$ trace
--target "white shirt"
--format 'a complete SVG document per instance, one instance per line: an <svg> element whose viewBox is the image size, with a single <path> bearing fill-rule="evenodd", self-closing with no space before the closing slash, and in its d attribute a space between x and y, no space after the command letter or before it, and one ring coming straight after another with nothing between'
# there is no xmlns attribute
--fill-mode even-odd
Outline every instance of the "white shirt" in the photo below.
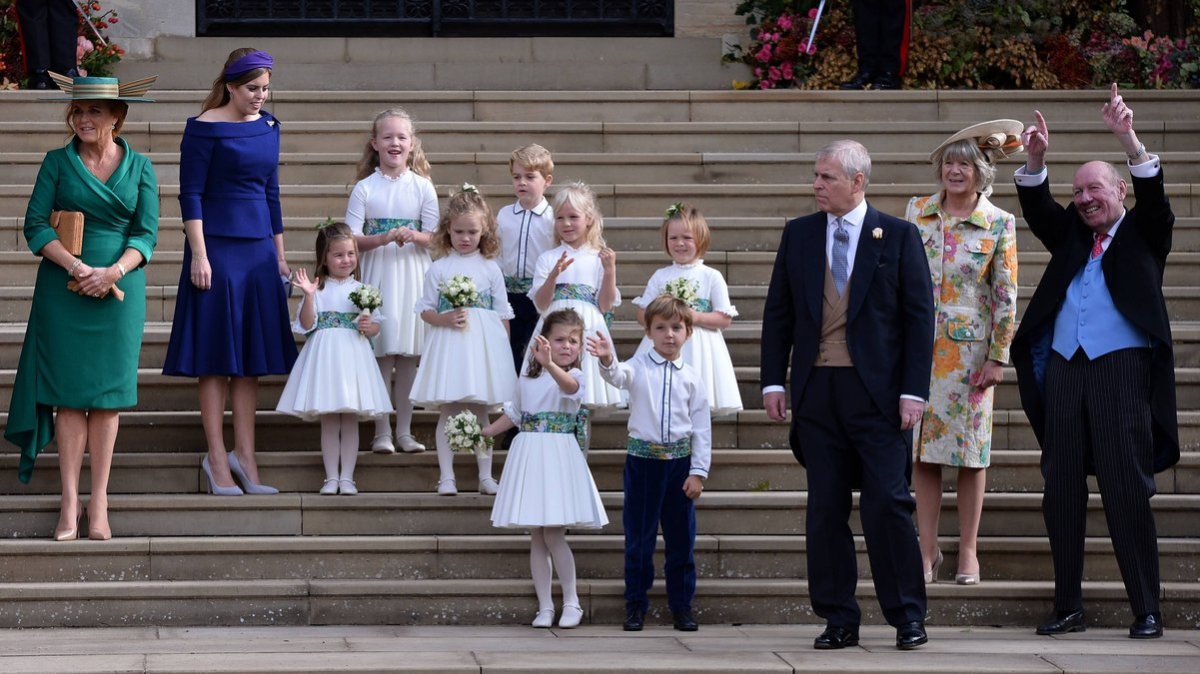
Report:
<svg viewBox="0 0 1200 674"><path fill-rule="evenodd" d="M856 251L867 209L867 203L865 199L853 209L842 216L843 227L849 235L847 257L848 269L851 274L853 273ZM832 270L833 245L835 241L834 234L837 228L837 216L827 213L826 252L827 262Z"/></svg>
<svg viewBox="0 0 1200 674"><path fill-rule="evenodd" d="M411 219L421 221L421 232L430 233L436 231L439 219L439 211L437 194L431 181L411 170L407 170L396 178L390 178L377 169L374 173L356 184L349 198L345 222L356 235L364 235L364 220L384 218ZM396 247L396 242L387 244Z"/></svg>
<svg viewBox="0 0 1200 674"><path fill-rule="evenodd" d="M540 412L561 412L575 414L580 410L585 393L585 384L582 371L576 367L568 371L569 376L577 382L578 388L575 393L569 394L563 391L554 378L544 369L538 377L531 378L523 374L519 377L516 396L513 401L507 402L502 410L519 429L522 419L522 415L527 413L532 414Z"/></svg>
<svg viewBox="0 0 1200 674"><path fill-rule="evenodd" d="M601 377L610 384L629 392L629 412L628 430L631 437L656 444L666 444L691 436L691 461L689 474L707 478L711 463L712 441L711 418L705 385L692 368L686 365L681 357L668 361L652 349L625 362L618 362L615 357L609 367L600 366Z"/></svg>
<svg viewBox="0 0 1200 674"><path fill-rule="evenodd" d="M496 216L501 244L500 267L506 277L521 279L533 279L535 266L541 254L555 247L554 238L554 216L549 203L543 198L539 204L532 209L526 210L517 202L500 209Z"/></svg>
<svg viewBox="0 0 1200 674"><path fill-rule="evenodd" d="M353 313L357 315L360 311L349 298L350 293L364 284L350 276L341 281L330 277L326 277L323 288L317 290L312 297L315 313L328 312ZM306 329L301 323L300 315L304 305L309 300L305 295L297 307L295 319L292 324L292 328L295 333L304 335L310 333L315 329L316 324ZM381 323L383 319L378 308L370 313L371 321L375 323Z"/></svg>
<svg viewBox="0 0 1200 674"><path fill-rule="evenodd" d="M508 301L504 281L498 265L494 260L484 258L477 250L465 256L453 250L446 256L434 261L425 275L423 294L414 307L415 313L420 314L426 310L439 311L439 286L456 275L465 275L471 277L479 294L488 293L492 299L492 309L504 320L512 319L514 314Z"/></svg>
<svg viewBox="0 0 1200 674"><path fill-rule="evenodd" d="M599 250L585 243L577 249L563 243L545 252L539 257L535 266L534 279L528 295L531 300L535 298L538 291L546 283L550 273L557 263L564 251L574 262L558 275L555 284L578 284L592 287L598 296L603 284L604 271L599 256ZM622 304L619 289L612 304L613 309Z"/></svg>
<svg viewBox="0 0 1200 674"><path fill-rule="evenodd" d="M686 278L696 283L698 297L711 301L713 311L723 313L731 317L737 317L738 313L735 306L731 303L727 283L718 271L704 265L703 260L696 260L685 265L674 263L670 266L656 270L651 277L643 294L639 297L632 300L633 304L644 309L651 302L663 293L667 283L681 277Z"/></svg>

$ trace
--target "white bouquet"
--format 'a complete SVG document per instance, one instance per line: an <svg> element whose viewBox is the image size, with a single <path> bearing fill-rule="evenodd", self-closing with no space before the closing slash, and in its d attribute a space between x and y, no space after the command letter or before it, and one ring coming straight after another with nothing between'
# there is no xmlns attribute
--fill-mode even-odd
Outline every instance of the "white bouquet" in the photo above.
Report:
<svg viewBox="0 0 1200 674"><path fill-rule="evenodd" d="M351 302L360 310L360 316L367 316L374 310L381 306L381 295L378 289L369 285L363 284L351 292L348 297Z"/></svg>
<svg viewBox="0 0 1200 674"><path fill-rule="evenodd" d="M664 293L682 301L690 306L694 306L699 298L699 290L698 283L694 280L683 277L678 277L666 283L664 289Z"/></svg>
<svg viewBox="0 0 1200 674"><path fill-rule="evenodd" d="M448 441L453 452L462 453L473 452L478 456L484 456L493 444L492 438L485 438L482 434L482 429L475 414L469 410L465 410L447 419L446 430Z"/></svg>
<svg viewBox="0 0 1200 674"><path fill-rule="evenodd" d="M458 308L475 306L479 302L480 298L478 291L472 278L466 275L458 274L439 285L439 293L449 304L453 308Z"/></svg>

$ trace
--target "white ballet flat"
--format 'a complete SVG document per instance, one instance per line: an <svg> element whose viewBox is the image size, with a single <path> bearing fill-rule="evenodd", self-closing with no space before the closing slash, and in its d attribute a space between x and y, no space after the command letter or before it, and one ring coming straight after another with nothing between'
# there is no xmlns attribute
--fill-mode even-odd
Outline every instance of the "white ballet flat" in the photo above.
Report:
<svg viewBox="0 0 1200 674"><path fill-rule="evenodd" d="M374 453L381 454L394 454L395 448L390 433L376 435L371 444L371 448Z"/></svg>
<svg viewBox="0 0 1200 674"><path fill-rule="evenodd" d="M437 493L440 495L444 495L448 496L457 494L456 482L452 479L447 480L442 480L438 482L437 489Z"/></svg>
<svg viewBox="0 0 1200 674"><path fill-rule="evenodd" d="M426 451L426 446L419 442L410 434L403 434L396 437L396 442L401 450L406 453L418 453Z"/></svg>
<svg viewBox="0 0 1200 674"><path fill-rule="evenodd" d="M325 480L319 492L322 495L336 495L338 492L339 480L336 478L330 478Z"/></svg>
<svg viewBox="0 0 1200 674"><path fill-rule="evenodd" d="M343 495L355 495L359 494L356 484L353 480L343 479L338 479L338 485L339 493Z"/></svg>
<svg viewBox="0 0 1200 674"><path fill-rule="evenodd" d="M498 484L496 480L490 477L487 477L480 480L479 485L479 493L486 495L495 495L498 491Z"/></svg>
<svg viewBox="0 0 1200 674"><path fill-rule="evenodd" d="M553 626L555 613L553 608L539 610L531 624L534 628L549 628Z"/></svg>
<svg viewBox="0 0 1200 674"><path fill-rule="evenodd" d="M568 604L564 604L562 610L562 614L558 624L559 627L566 629L577 627L581 622L583 615L583 611L581 607L577 605Z"/></svg>

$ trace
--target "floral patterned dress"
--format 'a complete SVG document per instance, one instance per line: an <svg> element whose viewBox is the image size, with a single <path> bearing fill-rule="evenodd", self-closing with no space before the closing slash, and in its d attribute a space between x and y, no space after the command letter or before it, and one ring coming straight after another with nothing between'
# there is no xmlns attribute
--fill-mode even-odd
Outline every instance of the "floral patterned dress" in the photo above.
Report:
<svg viewBox="0 0 1200 674"><path fill-rule="evenodd" d="M987 359L1007 363L1016 325L1017 275L1015 216L994 206L982 195L973 214L964 219L949 215L941 208L941 193L911 200L904 217L918 226L930 266L936 315L933 364L930 398L914 441L914 460L958 467L985 468L990 464L994 387L982 390L970 385L970 378L981 370Z"/></svg>

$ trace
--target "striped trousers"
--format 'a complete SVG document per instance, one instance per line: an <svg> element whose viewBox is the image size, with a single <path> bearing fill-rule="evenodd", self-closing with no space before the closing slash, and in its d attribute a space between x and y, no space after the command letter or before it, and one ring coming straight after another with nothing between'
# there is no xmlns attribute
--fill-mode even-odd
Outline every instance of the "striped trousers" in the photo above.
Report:
<svg viewBox="0 0 1200 674"><path fill-rule="evenodd" d="M1051 547L1055 576L1055 610L1070 611L1082 608L1082 584L1088 496L1087 474L1094 471L1119 569L1135 616L1159 611L1160 576L1155 523L1149 499L1154 495L1152 420L1150 406L1150 349L1124 349L1090 360L1080 348L1069 362L1054 352L1046 372L1046 433L1040 465L1044 479L1043 513Z"/></svg>

